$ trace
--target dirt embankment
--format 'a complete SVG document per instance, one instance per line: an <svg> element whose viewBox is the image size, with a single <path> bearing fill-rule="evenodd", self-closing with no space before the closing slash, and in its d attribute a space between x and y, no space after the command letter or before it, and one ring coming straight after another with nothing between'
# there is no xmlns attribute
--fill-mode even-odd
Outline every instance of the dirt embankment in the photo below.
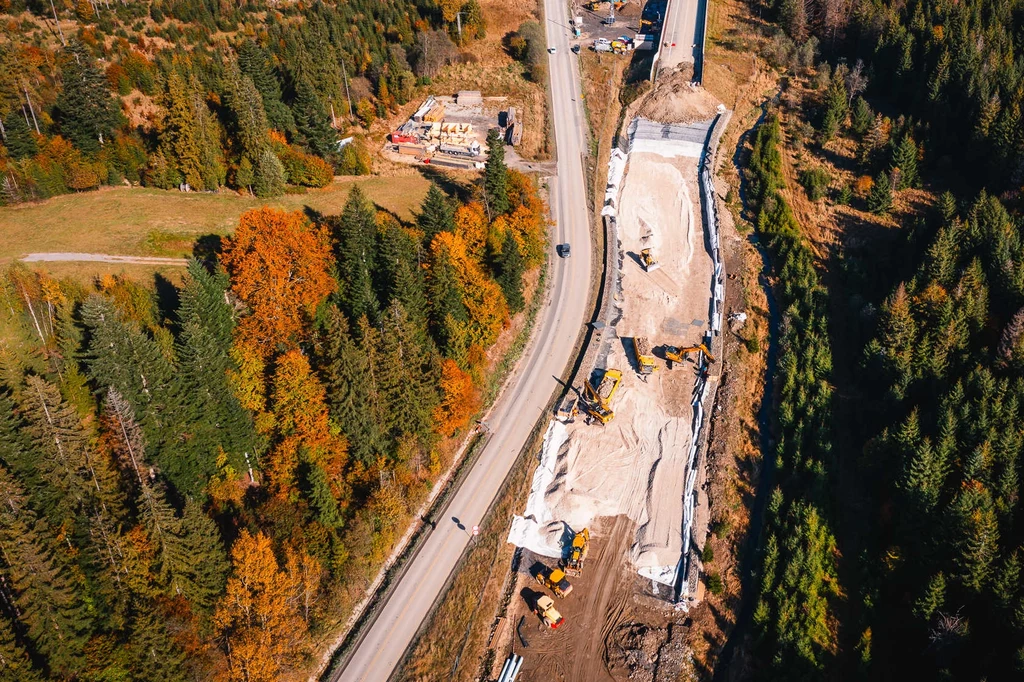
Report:
<svg viewBox="0 0 1024 682"><path fill-rule="evenodd" d="M719 100L704 88L691 84L692 69L684 66L671 71L659 74L655 87L632 106L629 118L633 116L640 116L650 120L671 124L686 124L709 120L716 115Z"/></svg>

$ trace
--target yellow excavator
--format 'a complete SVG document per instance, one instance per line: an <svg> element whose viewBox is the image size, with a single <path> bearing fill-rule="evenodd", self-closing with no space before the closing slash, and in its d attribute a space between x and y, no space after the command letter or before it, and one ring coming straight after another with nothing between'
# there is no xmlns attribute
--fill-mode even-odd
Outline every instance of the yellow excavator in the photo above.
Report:
<svg viewBox="0 0 1024 682"><path fill-rule="evenodd" d="M646 272L651 272L660 268L661 264L654 258L652 249L646 248L641 251L641 261Z"/></svg>
<svg viewBox="0 0 1024 682"><path fill-rule="evenodd" d="M690 352L699 352L703 353L710 363L714 362L715 358L703 342L695 346L680 348L669 346L665 347L665 356L669 363L669 368L671 368L671 362L682 363Z"/></svg>
<svg viewBox="0 0 1024 682"><path fill-rule="evenodd" d="M569 556L565 561L565 573L573 577L578 577L582 576L582 569L589 550L589 541L590 537L588 529L584 528L582 531L574 535L571 546L571 551Z"/></svg>
<svg viewBox="0 0 1024 682"><path fill-rule="evenodd" d="M650 345L646 337L633 337L632 340L635 354L637 358L639 373L643 377L651 374L658 369L655 363L655 358L651 352Z"/></svg>
<svg viewBox="0 0 1024 682"><path fill-rule="evenodd" d="M611 408L611 402L621 382L622 372L616 369L607 369L604 373L601 381L596 388L587 379L584 383L584 399L581 404L587 414L597 420L602 424L606 424L614 418L614 412Z"/></svg>
<svg viewBox="0 0 1024 682"><path fill-rule="evenodd" d="M596 11L601 6L607 4L613 4L615 10L618 11L627 4L627 0L618 0L612 3L609 3L609 0L593 0L584 4L585 9L592 11Z"/></svg>

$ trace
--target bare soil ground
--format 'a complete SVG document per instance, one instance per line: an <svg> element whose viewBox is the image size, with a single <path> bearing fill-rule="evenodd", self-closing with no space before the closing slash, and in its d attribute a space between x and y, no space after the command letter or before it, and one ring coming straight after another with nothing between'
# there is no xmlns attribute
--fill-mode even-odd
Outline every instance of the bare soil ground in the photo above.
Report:
<svg viewBox="0 0 1024 682"><path fill-rule="evenodd" d="M504 642L497 643L500 649L510 645L525 658L520 681L603 682L625 680L669 681L678 679L688 660L681 648L681 634L687 626L686 614L649 595L649 583L632 571L626 559L626 552L637 525L625 516L599 518L593 527L602 539L593 543L583 576L573 581L573 591L567 598L557 600L556 605L566 621L557 631L546 628L528 608L544 590L533 577L538 563L551 562L524 551L517 578L514 601Z"/></svg>

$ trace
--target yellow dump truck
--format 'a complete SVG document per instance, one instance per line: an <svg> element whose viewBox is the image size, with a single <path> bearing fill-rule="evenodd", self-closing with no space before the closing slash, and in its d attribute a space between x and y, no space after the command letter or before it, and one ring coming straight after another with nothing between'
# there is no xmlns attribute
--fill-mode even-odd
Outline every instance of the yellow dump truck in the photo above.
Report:
<svg viewBox="0 0 1024 682"><path fill-rule="evenodd" d="M575 534L572 541L569 557L565 560L565 572L569 575L575 577L581 577L584 562L588 554L590 537L588 529L584 528L581 532Z"/></svg>
<svg viewBox="0 0 1024 682"><path fill-rule="evenodd" d="M538 597L534 606L534 611L547 626L555 630L564 623L564 619L555 607L553 599L545 594Z"/></svg>
<svg viewBox="0 0 1024 682"><path fill-rule="evenodd" d="M647 337L633 337L632 341L638 364L639 374L644 376L652 374L657 368L653 354Z"/></svg>
<svg viewBox="0 0 1024 682"><path fill-rule="evenodd" d="M569 595L573 589L566 577L566 573L562 570L558 568L550 569L543 567L537 575L537 581L541 584L548 588L558 597L563 598Z"/></svg>
<svg viewBox="0 0 1024 682"><path fill-rule="evenodd" d="M611 408L611 402L621 382L622 372L616 369L606 369L600 383L596 388L587 380L584 385L584 396L583 407L587 414L604 424L608 423L614 416L614 412Z"/></svg>

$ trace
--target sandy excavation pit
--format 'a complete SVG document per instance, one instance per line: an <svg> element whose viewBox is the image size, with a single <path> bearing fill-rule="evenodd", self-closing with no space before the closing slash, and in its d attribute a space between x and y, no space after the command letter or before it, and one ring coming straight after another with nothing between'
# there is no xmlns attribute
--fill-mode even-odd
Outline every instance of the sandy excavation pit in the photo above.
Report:
<svg viewBox="0 0 1024 682"><path fill-rule="evenodd" d="M611 344L603 366L623 370L623 380L612 406L616 416L608 425L587 425L581 417L569 425L554 421L549 429L524 516L514 520L510 540L552 560L561 557L572 531L593 526L596 518L622 516L631 520L632 530L618 551L628 554L631 567L641 575L668 586L675 584L684 547L683 497L691 454L694 413L691 405L697 369L693 359L669 370L660 347L697 345L707 329L713 265L705 245L697 184L697 159L642 152L631 154L617 210L622 256L622 317L616 326L619 339ZM657 371L645 381L637 375L630 338L645 335L659 358ZM642 248L651 248L662 267L649 273L643 270L638 259ZM593 543L604 542L599 528L592 528Z"/></svg>

